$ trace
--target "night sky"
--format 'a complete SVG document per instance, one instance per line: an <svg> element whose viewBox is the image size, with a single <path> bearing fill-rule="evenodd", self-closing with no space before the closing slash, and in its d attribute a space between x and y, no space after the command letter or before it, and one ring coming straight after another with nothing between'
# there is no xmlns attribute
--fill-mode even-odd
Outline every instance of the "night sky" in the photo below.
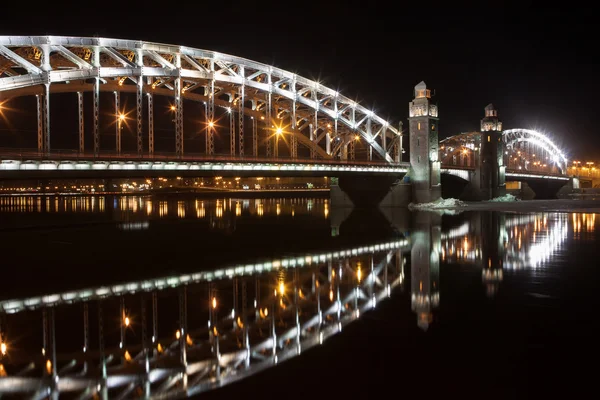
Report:
<svg viewBox="0 0 600 400"><path fill-rule="evenodd" d="M420 1L409 7L403 2L337 2L324 0L320 2L245 2L243 7L232 2L215 2L213 7L204 2L181 3L174 7L150 7L149 3L117 2L93 12L85 8L98 2L52 5L62 12L47 11L43 16L20 8L17 4L4 5L0 23L0 35L54 35L115 37L178 44L228 53L271 64L323 82L394 122L406 121L413 87L422 80L433 90L440 109L440 136L445 137L467 131L478 130L484 107L491 102L497 107L505 128L534 128L553 133L558 144L565 147L569 158L600 160L600 142L596 135L597 96L600 86L596 73L598 50L592 18L595 13L590 6L562 4L560 9L528 1L507 5L500 1L489 2L487 6L453 2L443 7L435 2Z"/></svg>

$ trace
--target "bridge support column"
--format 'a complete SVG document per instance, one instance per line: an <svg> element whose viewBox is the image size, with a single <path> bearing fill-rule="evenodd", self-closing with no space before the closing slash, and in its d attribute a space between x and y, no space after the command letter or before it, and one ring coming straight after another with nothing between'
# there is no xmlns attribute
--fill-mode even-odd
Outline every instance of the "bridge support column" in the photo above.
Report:
<svg viewBox="0 0 600 400"><path fill-rule="evenodd" d="M244 129L245 119L244 112L245 92L245 88L243 84L239 89L238 106L238 133L239 149L239 153L240 157L244 157ZM244 75L244 70L242 66L239 72L243 78Z"/></svg>
<svg viewBox="0 0 600 400"><path fill-rule="evenodd" d="M121 155L121 140L122 120L122 116L120 110L120 93L117 91L114 92L115 100L115 114L116 122L115 141L116 139L115 146L116 154Z"/></svg>
<svg viewBox="0 0 600 400"><path fill-rule="evenodd" d="M83 92L77 92L78 102L78 116L79 138L79 153L84 154L84 135L85 131L84 124L84 111Z"/></svg>
<svg viewBox="0 0 600 400"><path fill-rule="evenodd" d="M184 152L184 144L183 121L183 100L181 96L182 90L181 84L182 86L181 78L177 77L175 80L175 120L176 142L176 155L179 159L183 156Z"/></svg>
<svg viewBox="0 0 600 400"><path fill-rule="evenodd" d="M44 86L44 91L42 103L42 110L43 132L43 152L48 155L51 149L50 146L50 83L46 83Z"/></svg>
<svg viewBox="0 0 600 400"><path fill-rule="evenodd" d="M412 243L411 254L411 303L412 309L417 315L417 325L423 330L427 330L429 325L432 321L432 308L437 307L439 303L439 262L440 256L438 251L441 247L441 216L435 213L427 212L415 212L413 216L411 238Z"/></svg>
<svg viewBox="0 0 600 400"><path fill-rule="evenodd" d="M137 152L138 156L142 156L143 150L143 98L144 76L140 75L138 78L136 88L136 130L137 148ZM135 58L137 66L142 69L143 65L143 53L141 49L137 49Z"/></svg>
<svg viewBox="0 0 600 400"><path fill-rule="evenodd" d="M37 105L37 143L38 151L41 155L44 150L44 119L42 112L43 104L44 98L43 100L43 95L36 95Z"/></svg>
<svg viewBox="0 0 600 400"><path fill-rule="evenodd" d="M153 113L154 109L153 104L153 95L150 93L147 94L148 98L148 152L150 157L153 157L154 153L154 122Z"/></svg>
<svg viewBox="0 0 600 400"><path fill-rule="evenodd" d="M214 80L215 79L211 80L208 96L209 97L207 110L206 115L207 119L206 123L207 129L207 140L206 155L214 155L214 117ZM214 71L214 66L211 62L211 71Z"/></svg>
<svg viewBox="0 0 600 400"><path fill-rule="evenodd" d="M93 96L93 113L94 117L93 126L94 156L98 156L100 148L100 140L99 135L100 137L99 122L99 110L100 84L100 80L97 76L94 81Z"/></svg>
<svg viewBox="0 0 600 400"><path fill-rule="evenodd" d="M497 112L491 103L485 109L485 116L481 121L481 141L479 153L479 162L475 164L476 169L472 183L479 193L480 200L487 200L505 195L506 193L505 177L504 154L504 143L502 139L502 123L498 120Z"/></svg>
<svg viewBox="0 0 600 400"><path fill-rule="evenodd" d="M409 105L410 158L410 170L409 174L412 185L412 201L416 203L426 203L435 201L441 198L440 163L438 159L438 110L436 105L431 103L431 93L424 82L420 82L415 88L415 98Z"/></svg>

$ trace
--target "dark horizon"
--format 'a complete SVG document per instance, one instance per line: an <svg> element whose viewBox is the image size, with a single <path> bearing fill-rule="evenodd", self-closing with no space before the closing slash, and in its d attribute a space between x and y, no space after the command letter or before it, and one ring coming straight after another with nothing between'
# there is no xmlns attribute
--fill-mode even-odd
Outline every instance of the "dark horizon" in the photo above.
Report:
<svg viewBox="0 0 600 400"><path fill-rule="evenodd" d="M355 100L396 124L406 121L414 86L422 80L433 90L440 109L440 138L478 129L484 106L493 102L506 128L531 128L550 133L557 143L565 148L568 158L599 160L600 143L594 140L594 95L600 86L594 70L597 63L592 52L592 12L580 7L576 14L560 9L539 8L535 2L523 1L516 6L498 2L488 8L472 4L462 8L430 5L426 10L399 5L400 14L386 5L329 4L315 6L303 4L293 11L265 6L251 8L232 5L229 10L205 5L163 15L158 12L133 12L134 4L124 10L91 12L84 8L54 15L50 13L0 21L0 35L41 35L96 36L134 39L182 45L227 53L270 64L322 82ZM5 6L8 15L15 6Z"/></svg>

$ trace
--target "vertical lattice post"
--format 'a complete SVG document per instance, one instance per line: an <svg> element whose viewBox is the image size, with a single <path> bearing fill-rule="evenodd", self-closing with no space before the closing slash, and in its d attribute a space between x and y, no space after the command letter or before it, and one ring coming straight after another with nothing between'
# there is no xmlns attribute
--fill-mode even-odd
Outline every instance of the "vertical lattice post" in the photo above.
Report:
<svg viewBox="0 0 600 400"><path fill-rule="evenodd" d="M310 141L312 142L312 146L314 147L315 146L317 141L318 123L318 110L315 110L314 118L313 122L310 127ZM317 155L315 149L311 148L311 158L315 159Z"/></svg>
<svg viewBox="0 0 600 400"><path fill-rule="evenodd" d="M258 132L257 121L254 117L252 120L252 145L253 155L254 157L258 157Z"/></svg>
<svg viewBox="0 0 600 400"><path fill-rule="evenodd" d="M371 117L369 117L367 118L366 129L366 134L370 141L372 138L372 122ZM372 147L369 142L368 144L367 142L368 148L368 160L371 161L372 161Z"/></svg>
<svg viewBox="0 0 600 400"><path fill-rule="evenodd" d="M214 154L214 114L215 116L214 109L214 98L215 84L214 80L211 80L210 87L208 106L207 123L207 131L208 139L207 154L212 155ZM214 70L214 65L211 64L211 70Z"/></svg>
<svg viewBox="0 0 600 400"><path fill-rule="evenodd" d="M100 85L100 81L98 77L96 77L94 82L93 95L93 113L94 117L93 126L94 156L98 156L100 148L100 140L99 135L100 137L99 124L99 107Z"/></svg>
<svg viewBox="0 0 600 400"><path fill-rule="evenodd" d="M143 96L144 78L141 74L138 78L136 90L136 114L137 152L138 156L142 156L143 150ZM137 67L143 70L143 54L141 49L136 49L136 61Z"/></svg>
<svg viewBox="0 0 600 400"><path fill-rule="evenodd" d="M183 154L183 124L182 122L183 112L182 108L183 104L181 98L181 78L178 76L175 80L175 116L176 150L176 154L177 158L181 158Z"/></svg>
<svg viewBox="0 0 600 400"><path fill-rule="evenodd" d="M43 95L36 95L37 105L37 138L38 152L41 154L44 150L44 123L42 110L43 106Z"/></svg>
<svg viewBox="0 0 600 400"><path fill-rule="evenodd" d="M83 92L77 92L78 102L78 115L79 137L79 153L84 154L84 135L85 131L84 126L84 101Z"/></svg>
<svg viewBox="0 0 600 400"><path fill-rule="evenodd" d="M233 107L233 101L229 101L231 106L227 108L229 115L229 127L230 149L230 153L231 157L235 157L236 151L236 142L237 144L236 135L236 131L235 127L236 123L235 115ZM234 97L232 94L232 98Z"/></svg>
<svg viewBox="0 0 600 400"><path fill-rule="evenodd" d="M100 98L100 80L99 76L100 72L100 48L96 45L93 50L93 65L95 70L96 76L94 77L93 98L93 126L94 156L98 156L100 149L100 139L99 116L100 111L99 110L100 106L99 102Z"/></svg>
<svg viewBox="0 0 600 400"><path fill-rule="evenodd" d="M387 124L386 122L382 129L381 138L382 146L384 153L387 153Z"/></svg>
<svg viewBox="0 0 600 400"><path fill-rule="evenodd" d="M153 95L149 92L147 96L148 98L148 152L150 157L152 158L154 154L154 122L153 113L154 109L153 102Z"/></svg>
<svg viewBox="0 0 600 400"><path fill-rule="evenodd" d="M137 152L138 156L141 156L143 151L143 132L142 128L143 126L142 122L143 118L143 78L139 77L138 79L136 97L136 126Z"/></svg>
<svg viewBox="0 0 600 400"><path fill-rule="evenodd" d="M238 127L239 153L240 157L244 157L244 124L245 118L244 114L245 92L245 88L243 84L239 87L238 110L238 118L239 116ZM244 70L241 66L239 73L241 73L242 79L244 76Z"/></svg>
<svg viewBox="0 0 600 400"><path fill-rule="evenodd" d="M296 106L295 91L295 87L292 88L294 94L294 98L292 104L291 122L290 126L291 130L291 155L294 160L298 157L297 151L298 153L298 139L296 130L297 126L296 125L297 121L296 114Z"/></svg>
<svg viewBox="0 0 600 400"><path fill-rule="evenodd" d="M267 95L267 103L265 120L266 132L266 156L271 158L271 145L272 139L271 135L272 129L272 119L271 113L272 101L271 86L269 85L269 91ZM270 84L270 74L269 76L269 82Z"/></svg>
<svg viewBox="0 0 600 400"><path fill-rule="evenodd" d="M116 129L116 141L115 145L117 154L121 154L121 137L122 123L120 109L120 94L117 90L114 93L115 98L114 103L115 101L115 107Z"/></svg>
<svg viewBox="0 0 600 400"><path fill-rule="evenodd" d="M51 149L50 146L50 88L50 84L46 83L44 86L44 91L42 108L43 122L44 131L43 150L45 154L49 154Z"/></svg>

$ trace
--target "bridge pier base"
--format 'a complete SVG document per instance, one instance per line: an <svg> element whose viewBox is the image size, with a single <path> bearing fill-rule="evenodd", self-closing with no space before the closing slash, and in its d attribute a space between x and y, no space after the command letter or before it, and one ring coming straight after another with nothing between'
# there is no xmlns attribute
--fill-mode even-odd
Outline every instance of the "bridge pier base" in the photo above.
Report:
<svg viewBox="0 0 600 400"><path fill-rule="evenodd" d="M330 200L332 208L356 207L357 208L371 208L380 206L393 207L407 207L412 198L412 185L400 183L400 176L353 176L351 177L331 178L330 189Z"/></svg>

